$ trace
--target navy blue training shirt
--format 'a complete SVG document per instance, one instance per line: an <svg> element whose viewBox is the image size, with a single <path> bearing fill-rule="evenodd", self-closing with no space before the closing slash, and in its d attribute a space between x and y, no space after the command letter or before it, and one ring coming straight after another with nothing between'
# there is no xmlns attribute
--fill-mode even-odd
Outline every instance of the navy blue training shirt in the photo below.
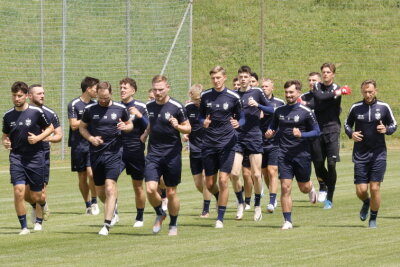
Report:
<svg viewBox="0 0 400 267"><path fill-rule="evenodd" d="M225 87L223 91L217 92L213 87L203 92L201 96L201 101L199 115L199 120L202 125L204 120L209 114L211 121L209 127L205 129L203 141L203 147L217 148L223 148L232 142L236 137L236 132L230 122L230 118L236 118L240 120L242 119L243 114L239 95L235 92Z"/></svg>
<svg viewBox="0 0 400 267"><path fill-rule="evenodd" d="M181 153L182 147L180 132L174 128L168 120L172 117L176 118L179 124L180 124L188 119L183 105L178 101L172 98L171 98L164 104L157 104L154 100L148 103L147 106L150 124L150 130L148 148L148 153L157 156L164 156L173 153Z"/></svg>
<svg viewBox="0 0 400 267"><path fill-rule="evenodd" d="M291 105L288 104L277 108L274 114L270 127L270 129L277 131L278 129L279 145L280 153L290 157L305 157L310 155L310 144L307 138L315 137L319 135L320 131L317 122L313 113L310 109L298 103ZM297 127L301 131L302 137L295 137L293 134L293 128Z"/></svg>
<svg viewBox="0 0 400 267"><path fill-rule="evenodd" d="M78 97L74 99L68 104L68 119L73 118L78 119L76 120L81 120L84 110L87 105L90 105L97 102L95 100L91 100L87 103L83 102L80 97ZM74 131L73 131L70 126L69 131L68 146L82 152L88 152L89 150L89 143L86 139L82 137L78 129Z"/></svg>
<svg viewBox="0 0 400 267"><path fill-rule="evenodd" d="M372 103L368 104L363 101L360 101L352 105L344 125L345 131L349 138L352 138L353 126L355 127L355 131L360 131L363 136L362 141L358 142L354 142L353 155L353 162L357 163L368 162L372 159L379 160L386 160L386 150L385 135L378 132L376 127L380 124L380 120L385 125L387 130L386 134L389 135L393 134L397 128L397 124L390 107L387 103L376 100Z"/></svg>
<svg viewBox="0 0 400 267"><path fill-rule="evenodd" d="M30 144L28 141L28 132L38 135L42 133L42 130L46 129L51 123L46 117L44 113L40 108L30 105L29 104L27 109L23 111L18 111L14 108L10 109L4 114L3 121L3 128L2 130L4 134L8 134L11 142L12 152L15 153L34 153L39 151L43 151L44 147L42 141L38 142L35 144Z"/></svg>
<svg viewBox="0 0 400 267"><path fill-rule="evenodd" d="M336 128L340 131L340 126L341 122L339 117L341 112L341 96L336 96L334 92L335 90L339 89L339 85L332 83L331 85L327 86L320 82L314 84L314 87L312 92L314 100L314 112L320 128L323 133L325 128L328 134L332 128L332 126Z"/></svg>
<svg viewBox="0 0 400 267"><path fill-rule="evenodd" d="M265 133L268 129L269 128L272 121L273 115L273 114L268 113L264 113L262 118L260 122L260 128L262 132L263 142L264 149L265 148L272 146L276 146L279 144L277 143L278 137L276 136L272 137L274 138L269 138L269 139L265 137ZM285 103L282 99L278 98L277 98L272 95L270 99L269 100L269 104L267 105L273 106L274 110L275 110L279 107L285 105Z"/></svg>
<svg viewBox="0 0 400 267"><path fill-rule="evenodd" d="M46 117L53 126L54 128L55 129L61 126L60 125L59 119L56 113L51 109L43 105L41 108L45 114L46 116ZM43 144L45 150L50 150L50 146L49 142L44 141Z"/></svg>
<svg viewBox="0 0 400 267"><path fill-rule="evenodd" d="M118 122L119 124L120 119L124 122L128 121L130 118L127 110L124 105L117 102L112 101L111 106L104 107L97 103L92 104L87 106L86 107L82 116L82 121L88 125L87 129L92 136L101 136L104 143L98 146L94 146L90 143L90 152L112 151L116 152L119 151L122 145L121 140L121 131L117 127Z"/></svg>
<svg viewBox="0 0 400 267"><path fill-rule="evenodd" d="M189 135L189 144L190 152L196 153L200 153L201 152L203 136L204 134L204 129L198 119L199 113L199 107L197 107L194 103L190 102L185 106L188 117L191 127L191 132Z"/></svg>
<svg viewBox="0 0 400 267"><path fill-rule="evenodd" d="M142 114L142 118L138 118L131 114L130 117L134 125L133 131L126 133L122 131L122 140L124 149L135 150L143 148L143 144L140 140L140 136L143 134L147 127L149 122L148 115L146 107L146 104L137 100L133 100L127 103L120 103L126 106L127 110L132 107L136 107L141 114Z"/></svg>

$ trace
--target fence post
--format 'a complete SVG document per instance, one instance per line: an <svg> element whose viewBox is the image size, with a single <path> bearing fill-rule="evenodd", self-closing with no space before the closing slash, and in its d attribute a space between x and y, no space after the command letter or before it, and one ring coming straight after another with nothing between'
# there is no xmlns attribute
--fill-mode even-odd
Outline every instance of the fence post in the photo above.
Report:
<svg viewBox="0 0 400 267"><path fill-rule="evenodd" d="M66 87L65 85L66 67L65 61L66 55L65 56L66 50L66 41L67 19L67 0L63 0L62 13L62 42L61 61L62 65L61 76L61 120L62 127L65 131L67 123L65 123L66 119L65 112L66 114L65 101L65 93ZM65 138L63 138L61 144L61 159L64 160L65 158Z"/></svg>
<svg viewBox="0 0 400 267"><path fill-rule="evenodd" d="M193 16L193 0L189 0L190 9L189 12L189 51L188 65L189 69L189 77L188 81L189 85L188 87L189 89L192 85L192 34Z"/></svg>
<svg viewBox="0 0 400 267"><path fill-rule="evenodd" d="M261 8L260 17L260 78L263 77L264 77L264 58L265 40L265 34L264 19L265 1L267 0L260 0L260 10Z"/></svg>
<svg viewBox="0 0 400 267"><path fill-rule="evenodd" d="M127 77L130 77L131 73L131 19L130 12L131 8L130 4L130 0L126 0L126 59Z"/></svg>
<svg viewBox="0 0 400 267"><path fill-rule="evenodd" d="M45 0L41 0L40 3L40 78L42 86L44 86L44 18L43 1Z"/></svg>

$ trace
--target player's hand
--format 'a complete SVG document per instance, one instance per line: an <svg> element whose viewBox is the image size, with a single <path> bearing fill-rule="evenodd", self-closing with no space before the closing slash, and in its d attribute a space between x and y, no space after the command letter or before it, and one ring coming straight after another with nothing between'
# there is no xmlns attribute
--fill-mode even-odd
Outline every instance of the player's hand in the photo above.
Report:
<svg viewBox="0 0 400 267"><path fill-rule="evenodd" d="M301 134L301 130L300 132L299 128L295 128L297 127L293 128L293 135L296 137L300 138L302 135Z"/></svg>
<svg viewBox="0 0 400 267"><path fill-rule="evenodd" d="M101 136L91 136L89 139L89 140L92 144L94 146L98 146L104 143L104 141L103 141Z"/></svg>
<svg viewBox="0 0 400 267"><path fill-rule="evenodd" d="M117 124L117 128L122 131L125 131L127 128L127 124L120 119L119 118L119 122Z"/></svg>
<svg viewBox="0 0 400 267"><path fill-rule="evenodd" d="M7 137L3 139L3 145L5 148L6 149L11 150L11 142L9 138L10 137Z"/></svg>
<svg viewBox="0 0 400 267"><path fill-rule="evenodd" d="M30 132L28 132L28 140L29 144L35 144L40 141L38 137L36 137L38 136Z"/></svg>
<svg viewBox="0 0 400 267"><path fill-rule="evenodd" d="M240 126L238 121L235 119L231 117L230 120L230 124L231 122L232 127L236 129L236 128L240 128L238 127Z"/></svg>
<svg viewBox="0 0 400 267"><path fill-rule="evenodd" d="M359 142L363 140L363 136L361 131L357 131L352 133L352 138L355 142Z"/></svg>
<svg viewBox="0 0 400 267"><path fill-rule="evenodd" d="M203 127L206 128L208 128L211 123L211 118L210 117L212 116L208 115L207 116L205 119L203 123Z"/></svg>
<svg viewBox="0 0 400 267"><path fill-rule="evenodd" d="M188 142L189 140L189 135L188 134L184 134L182 137L182 138L184 142Z"/></svg>
<svg viewBox="0 0 400 267"><path fill-rule="evenodd" d="M129 109L129 113L140 119L140 117L141 119L143 115L142 114L136 107L130 107Z"/></svg>
<svg viewBox="0 0 400 267"><path fill-rule="evenodd" d="M172 116L170 116L169 121L173 128L177 129L179 125L179 123L177 119Z"/></svg>
<svg viewBox="0 0 400 267"><path fill-rule="evenodd" d="M250 99L248 102L248 105L254 107L258 107L259 103L258 105L258 101L257 103L254 99Z"/></svg>
<svg viewBox="0 0 400 267"><path fill-rule="evenodd" d="M268 139L272 138L275 134L275 131L270 129L268 129L265 134L265 137Z"/></svg>
<svg viewBox="0 0 400 267"><path fill-rule="evenodd" d="M382 134L385 134L387 132L387 128L386 127L382 122L382 120L380 120L380 122L377 126L377 131Z"/></svg>
<svg viewBox="0 0 400 267"><path fill-rule="evenodd" d="M148 136L148 133L145 131L140 137L140 141L144 144L145 144Z"/></svg>

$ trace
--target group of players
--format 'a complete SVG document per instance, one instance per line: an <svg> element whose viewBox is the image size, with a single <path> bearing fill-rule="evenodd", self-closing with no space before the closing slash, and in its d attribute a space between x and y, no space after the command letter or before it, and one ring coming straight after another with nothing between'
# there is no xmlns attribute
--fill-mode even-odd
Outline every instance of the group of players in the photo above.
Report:
<svg viewBox="0 0 400 267"><path fill-rule="evenodd" d="M233 81L235 90L226 89L227 76L224 69L218 65L209 72L213 88L204 91L201 85L193 85L189 91L190 101L185 105L169 96L170 86L165 76L157 75L152 79L151 95L155 98L146 104L133 98L137 90L136 82L128 77L119 82L121 102L113 101L111 84L87 76L81 83L82 95L69 102L68 111L70 131L68 144L71 148L71 168L78 173L80 190L86 206L86 213L96 215L100 212L97 202L97 195L104 204L104 224L98 234L108 235L111 227L119 221L117 202L118 197L117 182L119 176L124 169L132 177L137 213L133 227L142 227L146 195L156 214L153 233L159 233L168 211L170 218L168 235L177 235L177 221L180 204L176 189L181 180L181 156L182 150L181 133L184 141L189 141L190 165L196 187L203 195L203 209L200 217L207 218L210 214L211 195L215 196L217 203L217 219L214 228L223 228L225 211L227 206L230 180L237 199L236 220L241 220L250 206L251 195L254 187L254 221L262 220L261 198L263 193L263 175L269 192L269 202L266 212L273 213L277 204L278 172L281 185L281 203L284 221L282 226L284 230L293 228L291 214L292 206L291 191L293 178L296 178L300 191L308 195L311 203L324 202L324 209L331 209L337 176L335 163L339 161L340 112L341 96L351 94L349 86L340 87L334 83L335 64L325 63L321 67L321 72L311 72L308 77L310 91L301 95L301 81L289 80L284 85L286 102L273 96L274 84L271 79L262 79L259 89L257 75L247 66L239 67L238 75ZM36 232L42 230L42 222L48 218L49 211L46 201L46 186L48 182L50 159L50 142L59 142L62 138L62 131L56 114L44 105L44 91L42 86L37 84L29 87L23 82L15 82L11 89L14 107L5 113L3 120L3 146L10 150L10 173L13 186L16 212L21 225L20 234L28 234L25 200L32 205L32 218ZM359 217L364 222L370 213L369 227L375 228L380 201L380 187L386 168L386 147L384 134L392 134L397 128L396 121L388 104L376 100L377 89L375 80L365 80L361 86L363 100L352 105L345 123L345 132L355 143L353 152L354 180L357 195L363 202ZM320 187L318 195L310 179L312 161ZM149 136L147 152L145 157L145 143ZM239 178L241 171L243 175L243 187Z"/></svg>

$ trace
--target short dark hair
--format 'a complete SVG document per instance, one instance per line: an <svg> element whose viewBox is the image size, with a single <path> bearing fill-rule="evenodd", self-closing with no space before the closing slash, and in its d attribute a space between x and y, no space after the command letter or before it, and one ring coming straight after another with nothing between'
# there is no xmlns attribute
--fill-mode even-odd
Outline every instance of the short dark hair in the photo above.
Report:
<svg viewBox="0 0 400 267"><path fill-rule="evenodd" d="M250 75L256 79L258 82L259 78L256 72L251 72Z"/></svg>
<svg viewBox="0 0 400 267"><path fill-rule="evenodd" d="M126 84L128 84L132 86L135 90L136 92L138 88L137 87L136 81L134 79L127 77L125 78L121 80L120 79L119 85Z"/></svg>
<svg viewBox="0 0 400 267"><path fill-rule="evenodd" d="M87 76L82 80L81 84L81 88L83 93L86 92L87 88L92 87L96 85L100 82L99 79L94 78Z"/></svg>
<svg viewBox="0 0 400 267"><path fill-rule="evenodd" d="M101 82L99 83L98 84L96 89L97 93L99 90L109 90L110 93L112 93L112 88L110 83L108 82Z"/></svg>
<svg viewBox="0 0 400 267"><path fill-rule="evenodd" d="M251 75L252 71L250 67L246 65L241 66L238 70L238 74L243 73L249 73L249 75Z"/></svg>
<svg viewBox="0 0 400 267"><path fill-rule="evenodd" d="M12 93L16 93L20 91L21 91L25 94L29 93L28 92L28 85L25 83L21 81L16 81L16 83L15 81L11 87L11 91Z"/></svg>
<svg viewBox="0 0 400 267"><path fill-rule="evenodd" d="M363 81L361 85L361 89L365 87L366 85L371 84L376 88L377 87L376 82L376 81L372 79L368 79L368 80Z"/></svg>
<svg viewBox="0 0 400 267"><path fill-rule="evenodd" d="M239 78L237 76L233 78L233 83L234 83L240 80L239 79Z"/></svg>
<svg viewBox="0 0 400 267"><path fill-rule="evenodd" d="M323 63L320 69L322 72L323 68L328 68L334 73L336 72L336 68L334 64L332 63Z"/></svg>
<svg viewBox="0 0 400 267"><path fill-rule="evenodd" d="M32 90L32 89L36 87L42 87L42 85L40 84L33 84L29 86L28 91L30 94Z"/></svg>
<svg viewBox="0 0 400 267"><path fill-rule="evenodd" d="M307 75L310 77L311 76L319 76L317 77L321 78L321 74L318 72L311 72Z"/></svg>
<svg viewBox="0 0 400 267"><path fill-rule="evenodd" d="M286 89L293 85L295 85L296 90L301 91L302 85L300 81L298 80L290 80L286 81L284 85L284 89Z"/></svg>

